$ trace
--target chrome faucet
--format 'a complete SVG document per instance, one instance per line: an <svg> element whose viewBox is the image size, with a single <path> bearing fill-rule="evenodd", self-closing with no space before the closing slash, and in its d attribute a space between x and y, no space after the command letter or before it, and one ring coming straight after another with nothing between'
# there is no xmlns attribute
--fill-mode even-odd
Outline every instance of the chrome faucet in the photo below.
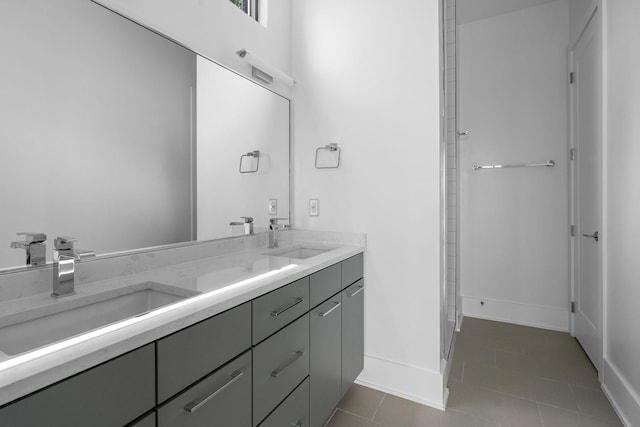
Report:
<svg viewBox="0 0 640 427"><path fill-rule="evenodd" d="M11 242L10 247L24 249L26 253L26 264L29 266L37 266L46 264L46 246L45 242L47 237L46 234L37 232L20 232L16 234L20 236L25 236L25 241L17 241Z"/></svg>
<svg viewBox="0 0 640 427"><path fill-rule="evenodd" d="M291 225L279 224L278 223L279 220L289 220L286 218L271 218L269 221L269 244L268 248L279 248L277 237L277 230L281 228L287 228Z"/></svg>
<svg viewBox="0 0 640 427"><path fill-rule="evenodd" d="M51 295L57 298L75 294L75 261L80 260L85 257L92 257L96 254L91 251L79 249L74 249L74 243L77 239L70 237L57 237L54 242L54 255L53 259L54 263L53 276L53 290Z"/></svg>
<svg viewBox="0 0 640 427"><path fill-rule="evenodd" d="M245 216L241 217L244 221L242 222L230 222L229 226L244 226L244 234L247 235L252 235L254 234L253 221L254 221L253 217L243 217Z"/></svg>

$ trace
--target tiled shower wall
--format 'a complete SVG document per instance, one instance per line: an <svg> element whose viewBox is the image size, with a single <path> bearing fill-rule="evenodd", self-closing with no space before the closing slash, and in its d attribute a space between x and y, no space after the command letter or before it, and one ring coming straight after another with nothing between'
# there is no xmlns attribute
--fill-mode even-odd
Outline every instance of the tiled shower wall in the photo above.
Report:
<svg viewBox="0 0 640 427"><path fill-rule="evenodd" d="M458 259L457 254L458 244L458 218L457 214L458 204L458 162L456 102L456 90L457 86L456 77L456 0L445 0L446 7L445 12L445 38L447 94L447 156L446 160L447 174L447 251L448 255L447 272L447 287L448 321L455 321L456 311L456 289L457 277L456 273Z"/></svg>

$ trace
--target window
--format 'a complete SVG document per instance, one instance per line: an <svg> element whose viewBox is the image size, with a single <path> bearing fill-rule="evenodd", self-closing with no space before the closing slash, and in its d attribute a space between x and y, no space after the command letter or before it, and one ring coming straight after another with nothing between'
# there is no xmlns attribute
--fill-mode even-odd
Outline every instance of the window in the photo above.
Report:
<svg viewBox="0 0 640 427"><path fill-rule="evenodd" d="M260 0L230 0L233 4L255 20L261 23L259 16L259 4Z"/></svg>

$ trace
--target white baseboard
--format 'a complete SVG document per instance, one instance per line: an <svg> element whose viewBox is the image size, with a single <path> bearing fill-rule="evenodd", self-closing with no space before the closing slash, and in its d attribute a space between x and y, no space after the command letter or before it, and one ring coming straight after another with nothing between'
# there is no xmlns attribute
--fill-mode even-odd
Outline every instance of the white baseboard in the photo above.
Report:
<svg viewBox="0 0 640 427"><path fill-rule="evenodd" d="M508 301L466 296L462 296L462 313L467 316L506 322L536 327L566 332L569 331L569 310L555 307L544 306Z"/></svg>
<svg viewBox="0 0 640 427"><path fill-rule="evenodd" d="M356 381L358 384L390 394L441 410L445 409L444 397L443 376L440 372L426 370L416 367L410 366L387 360L365 355L365 368Z"/></svg>
<svg viewBox="0 0 640 427"><path fill-rule="evenodd" d="M626 427L640 427L640 396L627 381L615 365L610 361L605 358L603 362L603 379L602 388L618 415Z"/></svg>

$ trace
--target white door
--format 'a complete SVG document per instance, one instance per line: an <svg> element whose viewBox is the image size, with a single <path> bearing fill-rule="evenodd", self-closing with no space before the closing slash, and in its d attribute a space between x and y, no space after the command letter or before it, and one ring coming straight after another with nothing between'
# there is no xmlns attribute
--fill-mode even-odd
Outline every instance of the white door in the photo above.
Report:
<svg viewBox="0 0 640 427"><path fill-rule="evenodd" d="M601 204L602 195L601 176L601 84L599 12L596 12L572 51L572 67L574 74L574 82L572 87L573 129L573 141L576 152L576 158L574 162L574 197L576 233L573 240L574 260L574 291L575 313L573 318L575 335L596 368L600 368L602 356L602 294L601 267L602 263Z"/></svg>

